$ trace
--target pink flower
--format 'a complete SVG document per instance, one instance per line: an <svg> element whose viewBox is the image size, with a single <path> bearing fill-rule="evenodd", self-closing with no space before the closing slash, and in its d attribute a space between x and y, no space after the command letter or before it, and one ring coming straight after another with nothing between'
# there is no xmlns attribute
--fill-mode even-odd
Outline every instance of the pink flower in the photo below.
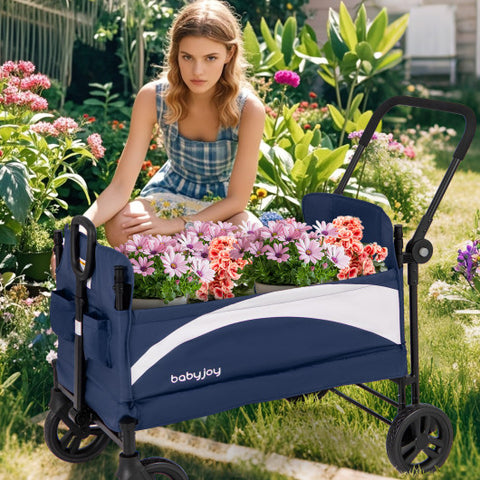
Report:
<svg viewBox="0 0 480 480"><path fill-rule="evenodd" d="M416 157L416 153L413 147L409 146L406 146L403 153L409 158L413 159Z"/></svg>
<svg viewBox="0 0 480 480"><path fill-rule="evenodd" d="M252 254L256 257L262 256L267 250L267 246L265 245L260 241L256 241L251 243L250 248L249 247L248 252Z"/></svg>
<svg viewBox="0 0 480 480"><path fill-rule="evenodd" d="M95 133L90 135L87 139L87 143L89 146L92 153L95 157L97 159L103 158L105 153L106 149L102 144L102 140L101 136L97 133Z"/></svg>
<svg viewBox="0 0 480 480"><path fill-rule="evenodd" d="M210 266L209 261L198 257L192 257L192 271L197 274L200 280L205 283L209 283L213 281L215 276L215 272Z"/></svg>
<svg viewBox="0 0 480 480"><path fill-rule="evenodd" d="M335 227L333 223L327 223L324 221L320 222L317 220L315 226L314 224L314 228L319 235L322 236L336 236L337 234L337 230Z"/></svg>
<svg viewBox="0 0 480 480"><path fill-rule="evenodd" d="M18 71L24 73L22 74L31 75L35 70L35 66L32 62L20 60L17 65Z"/></svg>
<svg viewBox="0 0 480 480"><path fill-rule="evenodd" d="M351 260L349 256L345 254L343 247L335 245L327 245L327 257L333 262L335 266L342 270L348 266Z"/></svg>
<svg viewBox="0 0 480 480"><path fill-rule="evenodd" d="M139 274L143 276L148 276L154 273L155 269L151 266L155 263L146 257L139 257L138 260L131 258L130 261L133 267L133 272Z"/></svg>
<svg viewBox="0 0 480 480"><path fill-rule="evenodd" d="M41 134L50 135L55 137L58 136L58 132L56 128L50 123L48 122L40 121L30 127L30 130L36 133Z"/></svg>
<svg viewBox="0 0 480 480"><path fill-rule="evenodd" d="M177 237L178 244L183 248L181 249L187 250L192 253L194 252L203 246L202 242L199 241L198 237L195 233L191 231L186 232L182 233Z"/></svg>
<svg viewBox="0 0 480 480"><path fill-rule="evenodd" d="M20 82L20 88L23 90L48 89L51 85L51 83L47 76L42 74L35 74L24 78Z"/></svg>
<svg viewBox="0 0 480 480"><path fill-rule="evenodd" d="M312 262L314 264L324 256L324 253L319 243L315 240L305 237L299 239L296 243L299 253L299 258L306 263Z"/></svg>
<svg viewBox="0 0 480 480"><path fill-rule="evenodd" d="M70 117L60 117L54 121L53 126L58 132L62 134L69 135L74 134L78 127L78 123Z"/></svg>
<svg viewBox="0 0 480 480"><path fill-rule="evenodd" d="M287 70L280 70L275 73L274 78L275 81L280 84L284 84L289 85L295 88L299 86L300 82L300 77L297 73Z"/></svg>
<svg viewBox="0 0 480 480"><path fill-rule="evenodd" d="M180 277L187 272L188 268L187 264L182 254L175 252L173 248L169 247L165 253L161 257L162 262L165 268L163 271L171 277L175 276Z"/></svg>
<svg viewBox="0 0 480 480"><path fill-rule="evenodd" d="M267 246L266 255L267 259L276 261L279 263L286 262L291 257L288 253L288 247L285 247L281 244L275 244L272 246Z"/></svg>
<svg viewBox="0 0 480 480"><path fill-rule="evenodd" d="M150 256L157 255L164 252L171 243L171 238L167 236L158 235L152 236L148 238L147 243L148 241L148 246L144 246L144 247Z"/></svg>

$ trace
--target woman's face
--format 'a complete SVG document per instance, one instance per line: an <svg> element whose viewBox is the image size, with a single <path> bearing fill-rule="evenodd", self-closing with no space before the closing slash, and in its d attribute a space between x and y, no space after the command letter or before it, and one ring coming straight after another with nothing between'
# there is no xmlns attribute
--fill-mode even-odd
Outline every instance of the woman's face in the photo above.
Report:
<svg viewBox="0 0 480 480"><path fill-rule="evenodd" d="M188 36L181 40L179 46L178 61L181 75L183 80L193 94L203 94L214 90L215 86L222 74L224 65L230 60L231 54L223 44L204 37L194 36Z"/></svg>

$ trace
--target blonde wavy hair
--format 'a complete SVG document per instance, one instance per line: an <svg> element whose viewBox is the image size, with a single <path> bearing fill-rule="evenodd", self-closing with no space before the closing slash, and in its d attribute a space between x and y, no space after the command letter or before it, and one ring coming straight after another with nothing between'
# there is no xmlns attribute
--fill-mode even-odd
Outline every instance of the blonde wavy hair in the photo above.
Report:
<svg viewBox="0 0 480 480"><path fill-rule="evenodd" d="M184 119L188 113L187 99L189 90L181 76L178 60L180 40L189 36L201 36L223 44L232 55L229 62L225 64L222 74L216 86L216 91L213 98L219 113L219 122L222 127L229 127L236 126L240 119L240 111L236 101L237 97L242 86L248 85L245 74L247 62L245 61L241 28L236 16L227 4L219 0L197 0L183 8L175 19L169 32L170 41L166 59L166 65L162 76L167 77L169 85L165 95L165 101L168 108L164 120L169 123Z"/></svg>

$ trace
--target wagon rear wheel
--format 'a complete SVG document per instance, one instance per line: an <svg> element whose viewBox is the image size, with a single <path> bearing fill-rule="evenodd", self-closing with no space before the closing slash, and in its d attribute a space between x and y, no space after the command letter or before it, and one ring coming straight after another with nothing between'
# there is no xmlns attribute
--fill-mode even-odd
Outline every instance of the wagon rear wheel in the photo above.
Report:
<svg viewBox="0 0 480 480"><path fill-rule="evenodd" d="M386 446L388 456L393 466L400 472L412 472L418 470L425 472L434 471L443 465L450 452L453 440L453 428L447 415L441 410L431 405L425 404L419 404L407 407L396 416L388 432Z"/></svg>
<svg viewBox="0 0 480 480"><path fill-rule="evenodd" d="M110 441L109 437L97 426L91 422L88 426L81 427L67 417L63 419L55 413L50 411L47 416L44 427L44 436L47 445L54 455L63 460L72 463L79 463L86 462L98 456L106 447Z"/></svg>
<svg viewBox="0 0 480 480"><path fill-rule="evenodd" d="M140 461L150 475L152 480L188 480L188 477L184 470L177 464L171 460L159 457L149 457Z"/></svg>

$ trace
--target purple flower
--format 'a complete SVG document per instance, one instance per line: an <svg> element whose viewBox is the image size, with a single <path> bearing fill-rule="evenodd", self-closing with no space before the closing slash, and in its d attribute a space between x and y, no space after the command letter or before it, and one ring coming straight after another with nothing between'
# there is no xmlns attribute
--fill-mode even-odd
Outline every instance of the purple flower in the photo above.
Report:
<svg viewBox="0 0 480 480"><path fill-rule="evenodd" d="M288 253L288 247L285 247L281 244L275 244L272 246L267 246L266 251L266 255L267 259L275 261L279 263L286 262L291 257Z"/></svg>
<svg viewBox="0 0 480 480"><path fill-rule="evenodd" d="M457 264L454 268L454 270L461 273L470 284L472 284L474 278L478 271L480 259L480 253L479 249L480 241L477 240L472 242L467 243L465 250L458 250Z"/></svg>
<svg viewBox="0 0 480 480"><path fill-rule="evenodd" d="M266 246L260 241L254 241L256 242L252 242L248 250L248 252L252 254L256 257L262 256L267 250L267 246Z"/></svg>
<svg viewBox="0 0 480 480"><path fill-rule="evenodd" d="M201 281L204 283L209 283L213 281L215 276L215 272L210 266L210 262L202 258L194 257L192 259L192 271L196 273Z"/></svg>
<svg viewBox="0 0 480 480"><path fill-rule="evenodd" d="M153 274L155 270L152 266L155 263L146 257L139 257L138 260L131 258L130 261L133 267L133 272L139 274L143 276L148 276Z"/></svg>
<svg viewBox="0 0 480 480"><path fill-rule="evenodd" d="M233 249L230 253L230 258L234 260L236 260L243 257L244 253L249 250L251 243L250 239L245 237L240 237L235 244Z"/></svg>
<svg viewBox="0 0 480 480"><path fill-rule="evenodd" d="M180 277L187 272L188 268L186 261L182 254L178 253L170 246L165 253L160 257L165 268L163 271L171 277L175 276Z"/></svg>
<svg viewBox="0 0 480 480"><path fill-rule="evenodd" d="M327 223L324 221L320 222L317 220L315 225L314 226L315 231L316 229L317 234L323 237L324 236L336 236L338 232L333 223Z"/></svg>
<svg viewBox="0 0 480 480"><path fill-rule="evenodd" d="M170 237L160 235L149 237L148 243L149 255L154 256L164 252L171 243Z"/></svg>
<svg viewBox="0 0 480 480"><path fill-rule="evenodd" d="M327 247L327 256L334 264L337 267L341 270L345 268L349 265L351 258L347 255L346 255L343 247L329 244Z"/></svg>
<svg viewBox="0 0 480 480"><path fill-rule="evenodd" d="M263 226L253 221L249 220L243 222L239 227L239 235L243 236L247 235L251 242L260 239Z"/></svg>
<svg viewBox="0 0 480 480"><path fill-rule="evenodd" d="M309 239L308 237L304 237L299 239L296 243L297 248L299 252L299 259L303 260L306 264L310 262L314 264L324 256L324 253L319 243L315 240Z"/></svg>
<svg viewBox="0 0 480 480"><path fill-rule="evenodd" d="M187 250L193 253L197 250L203 248L203 243L199 241L197 234L190 230L186 232L179 235L177 239L178 243L182 246L182 248Z"/></svg>
<svg viewBox="0 0 480 480"><path fill-rule="evenodd" d="M263 229L261 232L261 236L266 239L279 239L283 241L285 238L285 228L284 224L280 221L272 221L268 223L268 228Z"/></svg>
<svg viewBox="0 0 480 480"><path fill-rule="evenodd" d="M289 85L295 88L299 87L300 81L300 76L296 73L292 71L286 70L280 70L275 73L274 78L275 81L280 84L284 84Z"/></svg>

